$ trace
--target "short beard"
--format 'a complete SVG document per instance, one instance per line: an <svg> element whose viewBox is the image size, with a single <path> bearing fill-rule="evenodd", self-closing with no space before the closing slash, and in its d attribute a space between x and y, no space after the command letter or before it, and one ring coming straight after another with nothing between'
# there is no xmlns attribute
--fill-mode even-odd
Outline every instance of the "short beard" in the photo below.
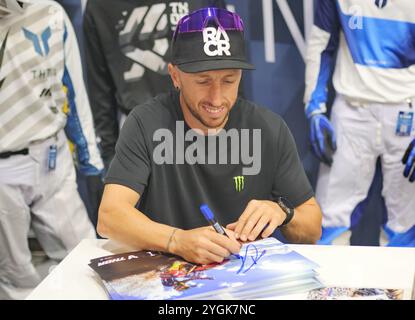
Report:
<svg viewBox="0 0 415 320"><path fill-rule="evenodd" d="M183 100L185 103L186 107L195 118L206 127L209 129L215 129L220 128L227 122L229 115L229 109L228 112L221 123L219 125L212 127L214 126L211 126L203 120L201 116L197 113L195 109L191 108L190 105L183 94L182 92Z"/></svg>

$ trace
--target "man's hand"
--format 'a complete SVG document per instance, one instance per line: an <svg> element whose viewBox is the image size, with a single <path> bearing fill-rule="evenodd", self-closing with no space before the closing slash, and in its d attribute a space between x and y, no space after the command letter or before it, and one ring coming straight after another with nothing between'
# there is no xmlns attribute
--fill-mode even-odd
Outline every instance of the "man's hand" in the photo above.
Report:
<svg viewBox="0 0 415 320"><path fill-rule="evenodd" d="M310 119L310 138L313 150L316 156L323 162L330 166L331 166L333 160L332 155L337 149L335 133L331 123L328 119L324 114L315 114Z"/></svg>
<svg viewBox="0 0 415 320"><path fill-rule="evenodd" d="M238 254L241 247L240 243L236 240L231 231L227 230L229 237L216 233L212 227L204 227L188 230L177 230L172 239L171 248L171 252L182 257L190 262L201 264L207 264L215 262L220 263L221 262L232 253Z"/></svg>
<svg viewBox="0 0 415 320"><path fill-rule="evenodd" d="M409 145L406 151L402 160L402 162L405 166L405 167L403 174L406 178L410 177L409 178L410 183L415 181L415 138Z"/></svg>
<svg viewBox="0 0 415 320"><path fill-rule="evenodd" d="M244 241L253 241L261 234L262 239L268 237L275 231L275 229L283 223L286 218L286 213L280 208L278 204L272 201L264 200L251 200L237 222L227 225L227 228L235 232L235 238Z"/></svg>

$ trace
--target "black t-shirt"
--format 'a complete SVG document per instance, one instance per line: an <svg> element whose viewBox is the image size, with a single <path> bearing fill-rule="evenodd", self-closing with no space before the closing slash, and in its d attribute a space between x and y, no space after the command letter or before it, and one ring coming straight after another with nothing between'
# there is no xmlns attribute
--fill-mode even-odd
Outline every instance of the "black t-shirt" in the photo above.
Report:
<svg viewBox="0 0 415 320"><path fill-rule="evenodd" d="M287 198L294 206L298 206L313 196L313 192L299 159L294 140L285 122L277 115L246 100L239 98L231 110L223 132L239 133L242 143L236 143L231 138L227 139L228 147L223 149L224 144L219 143L220 135L207 137L196 134L193 141L187 141L188 131L195 132L185 124L179 101L179 94L174 91L160 95L133 109L122 128L116 147L116 153L104 182L127 186L142 195L137 208L154 221L185 229L206 226L207 223L199 209L201 204L207 204L214 213L217 220L224 225L236 221L240 216L250 200L273 200L280 195ZM206 145L203 159L203 151L195 152L195 145ZM193 158L186 157L193 154L198 156L196 164L189 164ZM160 148L170 142L174 145L170 148ZM167 163L160 164L160 154ZM214 149L217 157L210 157ZM225 165L223 159L224 152L227 156ZM256 138L260 129L260 141ZM253 156L249 162L247 155ZM249 137L247 142L243 138Z"/></svg>

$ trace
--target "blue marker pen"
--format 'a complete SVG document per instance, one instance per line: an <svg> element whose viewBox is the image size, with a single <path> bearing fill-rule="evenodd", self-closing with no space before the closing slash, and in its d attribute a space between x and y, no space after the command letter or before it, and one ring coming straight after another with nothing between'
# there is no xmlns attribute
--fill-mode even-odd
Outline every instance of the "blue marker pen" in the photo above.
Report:
<svg viewBox="0 0 415 320"><path fill-rule="evenodd" d="M206 204L204 204L200 206L200 209L202 213L211 226L213 226L213 227L217 233L224 235L228 237L224 229L216 220L213 213L210 209ZM240 257L241 259L240 255L236 254L231 254L234 256L239 259Z"/></svg>

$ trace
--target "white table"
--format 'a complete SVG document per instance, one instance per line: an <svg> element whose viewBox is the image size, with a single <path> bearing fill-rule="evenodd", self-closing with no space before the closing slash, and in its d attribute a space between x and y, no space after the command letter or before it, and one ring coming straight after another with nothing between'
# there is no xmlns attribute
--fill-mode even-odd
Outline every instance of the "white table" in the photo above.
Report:
<svg viewBox="0 0 415 320"><path fill-rule="evenodd" d="M314 261L322 267L317 270L321 279L326 286L365 287L380 288L396 288L411 289L413 284L415 273L415 248L364 247L352 246L328 246L306 245L292 245L291 247L296 251ZM28 299L109 299L98 276L88 265L90 259L107 255L133 251L133 249L108 240L101 240L85 239L57 266L29 296Z"/></svg>

